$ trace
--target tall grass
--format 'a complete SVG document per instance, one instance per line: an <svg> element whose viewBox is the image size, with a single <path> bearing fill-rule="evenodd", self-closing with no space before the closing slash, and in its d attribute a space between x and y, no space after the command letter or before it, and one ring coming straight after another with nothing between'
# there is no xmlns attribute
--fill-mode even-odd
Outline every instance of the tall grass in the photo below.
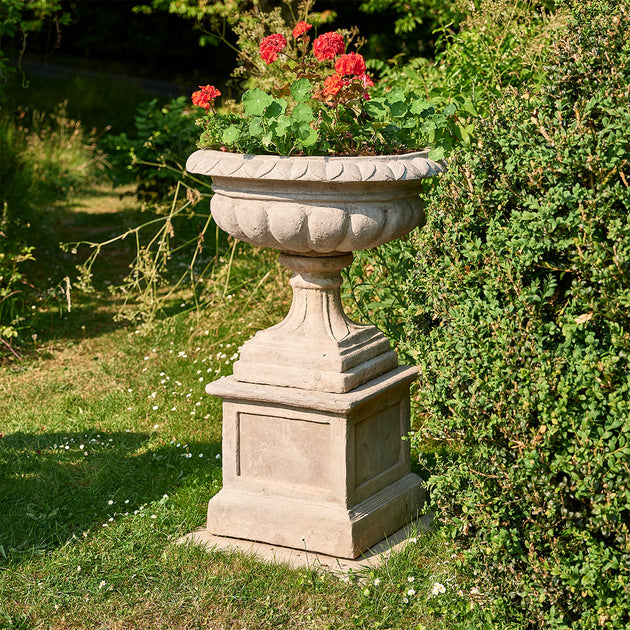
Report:
<svg viewBox="0 0 630 630"><path fill-rule="evenodd" d="M83 188L105 172L106 161L97 149L94 139L85 133L80 122L68 119L63 103L50 116L37 111L20 110L14 118L4 115L0 120L0 252L0 355L18 356L13 344L16 338L28 330L29 296L36 288L33 283L25 274L24 263L34 258L36 244L42 239L41 216L51 206L67 199L69 195Z"/></svg>

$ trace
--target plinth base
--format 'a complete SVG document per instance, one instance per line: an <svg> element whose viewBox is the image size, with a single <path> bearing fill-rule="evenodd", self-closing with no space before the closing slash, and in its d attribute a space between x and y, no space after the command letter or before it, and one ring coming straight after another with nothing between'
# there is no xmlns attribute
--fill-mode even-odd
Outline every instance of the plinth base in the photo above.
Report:
<svg viewBox="0 0 630 630"><path fill-rule="evenodd" d="M178 540L176 544L195 544L203 548L209 553L224 551L230 553L237 552L255 556L257 560L272 564L285 564L293 568L308 568L340 575L349 573L358 574L368 569L377 567L384 563L392 553L400 551L413 540L415 534L429 529L432 517L428 515L413 522L389 536L364 552L360 558L354 560L334 557L302 550L214 535L205 528L189 533Z"/></svg>
<svg viewBox="0 0 630 630"><path fill-rule="evenodd" d="M420 478L410 472L409 445L403 438L409 432L409 386L416 376L416 369L402 366L344 394L320 392L239 382L232 376L207 385L207 392L223 398L223 488L209 503L207 529L212 534L294 548L344 558L354 558L416 517L425 495Z"/></svg>

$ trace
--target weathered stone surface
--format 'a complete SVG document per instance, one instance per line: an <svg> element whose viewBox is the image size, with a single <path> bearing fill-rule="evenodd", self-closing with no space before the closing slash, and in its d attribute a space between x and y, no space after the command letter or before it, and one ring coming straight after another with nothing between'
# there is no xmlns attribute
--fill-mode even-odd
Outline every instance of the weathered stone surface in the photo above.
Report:
<svg viewBox="0 0 630 630"><path fill-rule="evenodd" d="M409 445L403 439L409 430L409 385L416 375L415 368L397 367L397 357L384 336L373 327L356 324L344 316L340 295L340 270L351 263L351 251L373 247L404 235L424 221L420 198L421 180L442 170L442 166L428 159L426 153L358 158L251 156L204 150L194 153L187 162L188 171L213 177L211 210L217 225L239 240L280 250L282 263L292 270L293 301L289 314L280 324L258 333L242 347L232 376L207 385L206 392L223 398L223 488L209 503L206 536L247 540L353 559L415 517L425 497L420 479L410 472Z"/></svg>
<svg viewBox="0 0 630 630"><path fill-rule="evenodd" d="M223 397L223 489L209 503L207 529L212 534L263 542L353 559L415 517L425 495L420 479L410 472L409 447L401 438L409 432L409 385L416 375L416 369L402 367L344 395L244 383L228 377L207 385L207 392Z"/></svg>
<svg viewBox="0 0 630 630"><path fill-rule="evenodd" d="M397 357L384 335L373 326L360 325L348 319L343 312L340 295L341 278L340 270L351 263L353 256L310 257L281 254L280 261L295 272L290 282L293 288L293 301L287 317L277 325L259 332L241 347L239 360L234 365L234 375L239 381L341 393L349 391L396 367L398 363Z"/></svg>

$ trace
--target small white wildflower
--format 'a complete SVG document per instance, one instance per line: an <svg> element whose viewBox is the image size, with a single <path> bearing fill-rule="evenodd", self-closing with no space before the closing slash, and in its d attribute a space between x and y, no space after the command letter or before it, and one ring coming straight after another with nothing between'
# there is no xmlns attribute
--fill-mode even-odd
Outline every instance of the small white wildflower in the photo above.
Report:
<svg viewBox="0 0 630 630"><path fill-rule="evenodd" d="M77 572L80 572L81 571L81 567L79 564L77 567Z"/></svg>
<svg viewBox="0 0 630 630"><path fill-rule="evenodd" d="M437 595L441 593L445 593L446 589L444 585L438 582L435 582L432 587L431 591L433 595Z"/></svg>
<svg viewBox="0 0 630 630"><path fill-rule="evenodd" d="M414 576L409 576L407 579L407 581L411 583L412 582L416 579L415 578Z"/></svg>
<svg viewBox="0 0 630 630"><path fill-rule="evenodd" d="M105 580L101 580L101 582L99 584L99 589L101 589L106 585L106 581Z"/></svg>
<svg viewBox="0 0 630 630"><path fill-rule="evenodd" d="M480 593L479 589L475 587L472 587L470 590L470 594L473 595L479 595Z"/></svg>
<svg viewBox="0 0 630 630"><path fill-rule="evenodd" d="M407 591L407 595L411 596L415 595L416 591L412 588Z"/></svg>
<svg viewBox="0 0 630 630"><path fill-rule="evenodd" d="M168 494L164 494L162 498L162 499L166 499L165 500L169 498Z"/></svg>
<svg viewBox="0 0 630 630"><path fill-rule="evenodd" d="M203 457L203 453L199 453L198 457L201 458Z"/></svg>
<svg viewBox="0 0 630 630"><path fill-rule="evenodd" d="M153 428L155 429L153 430L157 430L159 428L159 424L155 424Z"/></svg>
<svg viewBox="0 0 630 630"><path fill-rule="evenodd" d="M112 505L114 503L113 500L110 499L108 502L108 505Z"/></svg>
<svg viewBox="0 0 630 630"><path fill-rule="evenodd" d="M376 586L380 585L381 580L377 578L377 579L374 580L373 584Z"/></svg>
<svg viewBox="0 0 630 630"><path fill-rule="evenodd" d="M151 517L152 519L156 519L157 518L155 514L152 514Z"/></svg>
<svg viewBox="0 0 630 630"><path fill-rule="evenodd" d="M214 457L217 459L221 459L221 454L218 454Z"/></svg>
<svg viewBox="0 0 630 630"><path fill-rule="evenodd" d="M403 602L403 603L407 604L409 600L405 597L404 596L402 600Z"/></svg>

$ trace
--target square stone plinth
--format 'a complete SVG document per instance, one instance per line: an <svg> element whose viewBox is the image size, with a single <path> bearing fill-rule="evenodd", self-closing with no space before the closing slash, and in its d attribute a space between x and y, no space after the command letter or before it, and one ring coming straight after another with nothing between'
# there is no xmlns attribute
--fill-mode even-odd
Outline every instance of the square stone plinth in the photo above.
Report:
<svg viewBox="0 0 630 630"><path fill-rule="evenodd" d="M409 443L403 440L409 430L409 386L416 376L416 368L399 367L347 393L338 394L239 382L231 376L209 384L206 391L223 399L223 488L209 503L207 529L211 534L321 553L342 558L354 558L415 518L425 498L421 480L410 472Z"/></svg>

